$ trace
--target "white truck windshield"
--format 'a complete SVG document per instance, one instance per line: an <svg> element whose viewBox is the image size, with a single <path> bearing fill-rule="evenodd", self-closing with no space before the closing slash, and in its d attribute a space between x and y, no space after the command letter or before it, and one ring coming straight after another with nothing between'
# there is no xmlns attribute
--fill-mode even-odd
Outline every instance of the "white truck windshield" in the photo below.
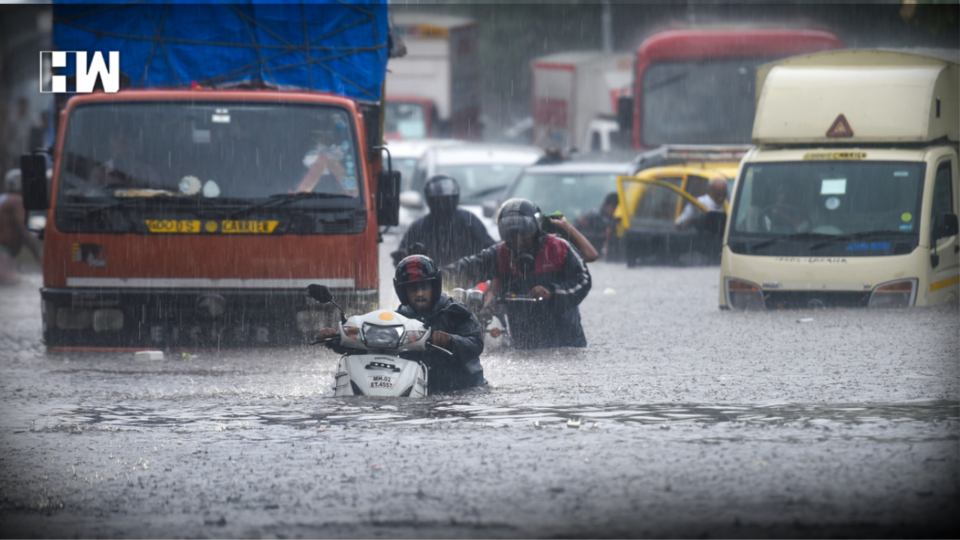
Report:
<svg viewBox="0 0 960 540"><path fill-rule="evenodd" d="M732 211L733 220L728 241L731 249L748 253L788 255L874 256L900 254L911 251L917 245L919 229L925 164L916 162L822 161L754 163L745 166Z"/></svg>

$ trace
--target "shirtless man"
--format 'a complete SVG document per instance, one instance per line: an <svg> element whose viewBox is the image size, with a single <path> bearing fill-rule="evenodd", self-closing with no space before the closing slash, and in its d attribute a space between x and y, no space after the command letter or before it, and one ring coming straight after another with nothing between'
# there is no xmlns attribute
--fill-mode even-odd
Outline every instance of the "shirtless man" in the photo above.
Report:
<svg viewBox="0 0 960 540"><path fill-rule="evenodd" d="M6 285L15 282L17 277L17 268L14 259L19 253L24 244L37 260L41 261L40 243L25 227L26 215L21 194L21 175L19 169L13 169L6 174L4 181L4 191L0 196L0 285Z"/></svg>

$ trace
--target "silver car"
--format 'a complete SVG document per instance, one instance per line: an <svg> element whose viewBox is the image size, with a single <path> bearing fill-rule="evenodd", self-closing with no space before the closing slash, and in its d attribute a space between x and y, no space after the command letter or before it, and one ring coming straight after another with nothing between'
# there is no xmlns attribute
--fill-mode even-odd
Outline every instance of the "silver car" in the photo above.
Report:
<svg viewBox="0 0 960 540"><path fill-rule="evenodd" d="M460 187L460 204L462 208L482 217L484 202L499 200L503 192L516 178L524 168L538 161L544 153L541 149L531 146L478 143L470 143L462 145L430 148L420 159L415 169L410 187L411 194L401 194L401 203L416 219L429 212L421 195L425 181L434 175L445 174L456 179ZM499 239L499 232L489 219L484 221L492 238Z"/></svg>

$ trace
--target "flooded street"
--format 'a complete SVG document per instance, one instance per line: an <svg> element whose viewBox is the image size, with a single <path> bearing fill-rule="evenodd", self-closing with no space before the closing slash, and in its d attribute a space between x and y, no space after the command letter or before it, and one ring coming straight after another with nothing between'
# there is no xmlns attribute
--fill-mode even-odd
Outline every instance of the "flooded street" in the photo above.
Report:
<svg viewBox="0 0 960 540"><path fill-rule="evenodd" d="M168 352L162 361L134 361L132 352L46 352L40 342L39 275L29 275L0 295L0 511L5 537L524 537L539 536L638 537L957 537L956 511L960 500L960 336L960 317L955 306L901 310L834 310L752 313L718 311L718 268L635 268L595 262L591 267L594 288L581 307L587 349L497 352L482 357L488 387L416 401L333 398L335 354L318 348ZM387 255L396 240L381 245L381 289L386 307L395 304Z"/></svg>

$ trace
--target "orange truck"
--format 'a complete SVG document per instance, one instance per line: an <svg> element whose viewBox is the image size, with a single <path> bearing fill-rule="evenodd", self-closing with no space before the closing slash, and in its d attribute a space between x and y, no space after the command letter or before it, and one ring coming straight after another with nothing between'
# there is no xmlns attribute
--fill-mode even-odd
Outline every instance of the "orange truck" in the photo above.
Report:
<svg viewBox="0 0 960 540"><path fill-rule="evenodd" d="M399 206L399 177L381 157L382 91L387 59L387 4L230 5L126 5L105 11L82 5L55 5L54 47L63 51L118 51L126 87L114 92L58 95L59 113L52 156L53 174L48 187L44 154L23 155L25 203L31 210L47 210L42 294L43 337L48 348L174 348L291 345L306 341L335 314L306 295L305 285L318 282L334 289L348 311L367 311L379 305L378 248L381 226L396 225ZM197 41L196 20L230 29L241 23L254 26L251 31L232 35L207 28L211 43ZM149 20L167 20L160 34Z"/></svg>

